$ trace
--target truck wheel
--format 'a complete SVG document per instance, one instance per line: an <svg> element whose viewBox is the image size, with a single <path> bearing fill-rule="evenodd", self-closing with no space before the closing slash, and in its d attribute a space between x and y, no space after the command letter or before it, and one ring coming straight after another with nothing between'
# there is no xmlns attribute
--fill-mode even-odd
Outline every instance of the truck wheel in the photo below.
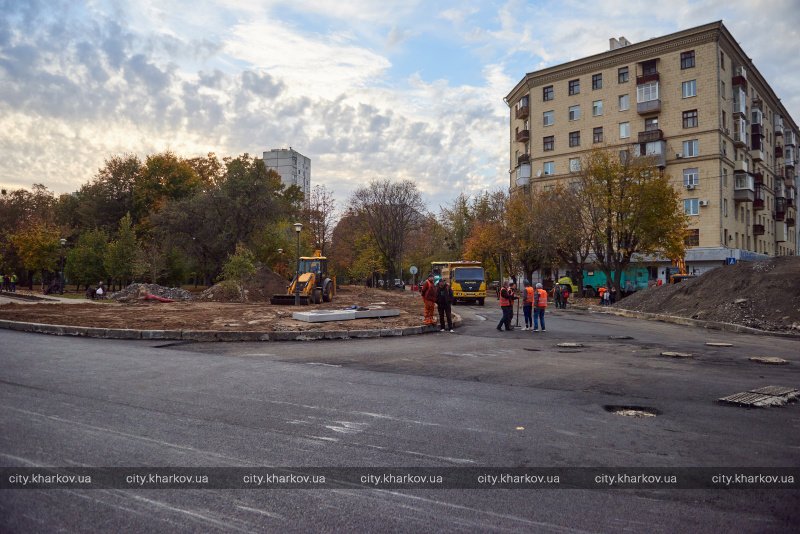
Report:
<svg viewBox="0 0 800 534"><path fill-rule="evenodd" d="M483 298L479 298L478 301L479 306L484 306L485 304L485 299Z"/></svg>
<svg viewBox="0 0 800 534"><path fill-rule="evenodd" d="M333 283L329 282L325 284L324 292L323 290L322 298L324 302L331 302L332 298L332 284Z"/></svg>
<svg viewBox="0 0 800 534"><path fill-rule="evenodd" d="M311 301L315 304L320 304L322 301L322 293L321 289L314 289L312 295L312 297Z"/></svg>

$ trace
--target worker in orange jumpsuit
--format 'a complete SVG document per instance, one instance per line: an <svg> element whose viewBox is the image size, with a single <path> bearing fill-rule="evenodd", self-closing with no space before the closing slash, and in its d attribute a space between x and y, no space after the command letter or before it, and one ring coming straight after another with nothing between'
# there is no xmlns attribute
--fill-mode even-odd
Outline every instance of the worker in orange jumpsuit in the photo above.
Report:
<svg viewBox="0 0 800 534"><path fill-rule="evenodd" d="M434 314L437 295L437 289L434 281L434 277L433 273L430 273L420 289L424 304L424 325L435 325Z"/></svg>

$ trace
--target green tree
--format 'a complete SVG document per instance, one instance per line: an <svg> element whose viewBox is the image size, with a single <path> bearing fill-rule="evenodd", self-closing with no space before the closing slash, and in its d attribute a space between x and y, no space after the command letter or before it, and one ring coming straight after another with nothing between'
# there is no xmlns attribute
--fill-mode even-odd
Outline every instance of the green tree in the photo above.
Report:
<svg viewBox="0 0 800 534"><path fill-rule="evenodd" d="M252 252L248 249L242 243L237 244L235 252L229 256L222 269L222 279L236 286L241 300L245 301L244 282L256 272L255 262L255 258Z"/></svg>
<svg viewBox="0 0 800 534"><path fill-rule="evenodd" d="M75 246L68 251L65 272L65 276L78 287L95 283L106 278L106 271L104 263L108 241L108 234L102 229L96 229L82 233L77 239Z"/></svg>
<svg viewBox="0 0 800 534"><path fill-rule="evenodd" d="M34 222L19 229L11 235L10 240L13 245L24 268L31 272L42 273L42 289L48 273L58 270L61 252L60 241L61 232L55 225L45 222Z"/></svg>
<svg viewBox="0 0 800 534"><path fill-rule="evenodd" d="M130 154L119 156L113 156L107 159L91 181L83 186L74 194L59 198L61 216L69 219L73 225L82 229L101 228L110 233L115 232L119 221L128 213L134 213L134 188L137 182L141 181L142 164L137 156Z"/></svg>
<svg viewBox="0 0 800 534"><path fill-rule="evenodd" d="M135 271L138 244L130 214L126 214L119 222L115 239L108 245L104 259L104 264L106 271L113 281L123 287L130 282Z"/></svg>
<svg viewBox="0 0 800 534"><path fill-rule="evenodd" d="M628 268L635 254L654 254L669 249L673 254L685 232L687 221L680 204L680 194L670 185L669 176L654 167L652 158L646 157L620 159L618 155L609 150L595 149L587 156L582 164L579 199L586 210L586 219L591 235L592 247L597 263L621 295L621 274Z"/></svg>
<svg viewBox="0 0 800 534"><path fill-rule="evenodd" d="M190 197L201 190L204 185L202 179L188 162L168 150L167 152L148 156L140 174L134 184L133 191L134 210L137 222L145 222L149 214L157 212L164 208L168 201L179 200Z"/></svg>

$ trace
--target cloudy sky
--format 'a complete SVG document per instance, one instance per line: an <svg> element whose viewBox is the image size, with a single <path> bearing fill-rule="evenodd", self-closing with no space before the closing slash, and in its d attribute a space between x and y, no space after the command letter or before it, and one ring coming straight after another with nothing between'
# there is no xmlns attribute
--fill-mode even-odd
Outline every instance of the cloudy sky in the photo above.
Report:
<svg viewBox="0 0 800 534"><path fill-rule="evenodd" d="M607 50L609 37L623 35L634 42L722 19L796 119L800 121L799 7L796 0L673 0L665 2L630 0L431 1L389 0L0 0L0 186L15 188L42 182L57 193L73 191L93 176L109 155L127 153L145 155L169 149L187 158L215 151L218 155L261 154L266 149L291 146L312 159L312 184L327 184L343 205L353 188L374 178L413 179L434 211L461 191L472 193L508 185L506 95L525 73Z"/></svg>

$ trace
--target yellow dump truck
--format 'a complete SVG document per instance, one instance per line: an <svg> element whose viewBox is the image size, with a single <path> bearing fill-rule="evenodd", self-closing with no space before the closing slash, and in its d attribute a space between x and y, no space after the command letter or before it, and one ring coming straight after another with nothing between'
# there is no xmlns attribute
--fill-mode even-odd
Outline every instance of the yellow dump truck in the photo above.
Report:
<svg viewBox="0 0 800 534"><path fill-rule="evenodd" d="M481 306L485 304L486 290L485 272L481 262L475 261L456 261L449 262L441 268L441 275L450 285L452 289L455 301L474 302Z"/></svg>

